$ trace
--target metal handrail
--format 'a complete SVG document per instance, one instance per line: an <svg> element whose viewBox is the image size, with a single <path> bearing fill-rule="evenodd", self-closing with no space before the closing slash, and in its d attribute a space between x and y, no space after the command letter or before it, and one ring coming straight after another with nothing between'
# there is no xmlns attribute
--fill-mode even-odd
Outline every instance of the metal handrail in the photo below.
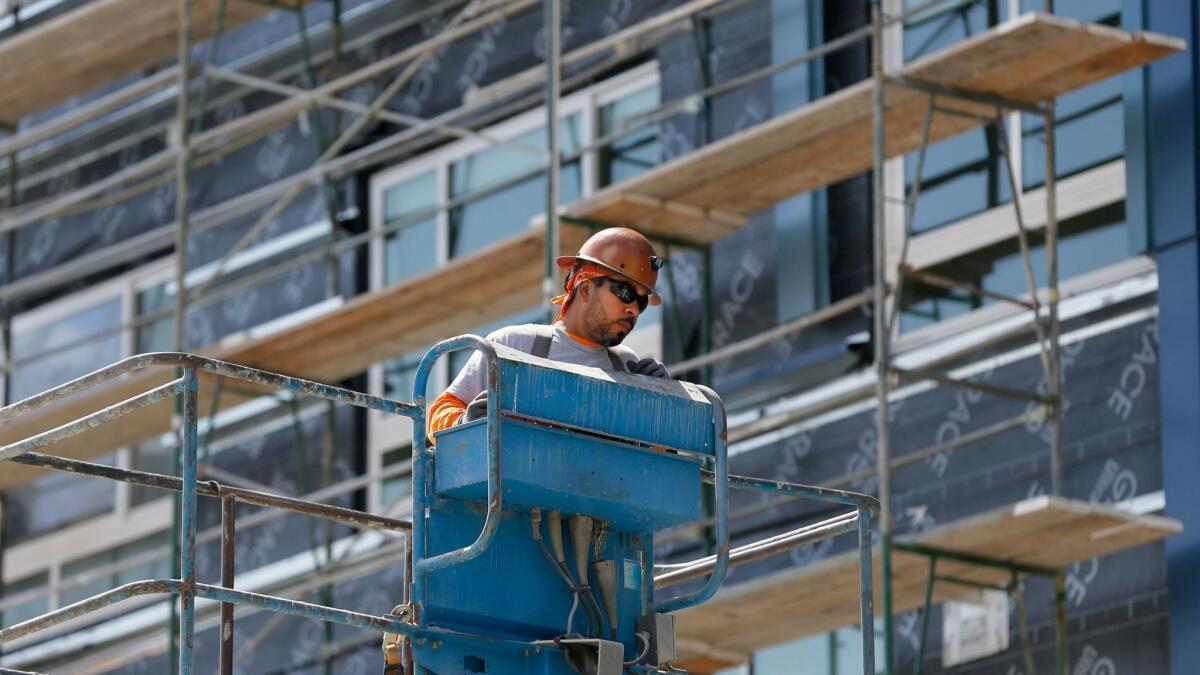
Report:
<svg viewBox="0 0 1200 675"><path fill-rule="evenodd" d="M425 536L422 518L415 518L414 537L414 590L420 588L421 579L425 574L469 561L483 553L491 543L499 526L503 502L501 486L499 404L500 378L499 359L493 343L472 334L440 341L426 353L419 364L414 379L414 393L419 413L414 425L414 456L417 448L425 444L416 436L425 434L427 427L425 416L425 392L432 367L441 356L448 353L473 348L480 352L486 363L488 404L487 411L487 510L482 531L470 545L428 558L424 557ZM432 459L428 450L421 450L419 460L414 459L414 485L423 484L425 474L425 464ZM425 507L417 503L423 491L414 488L414 512L418 512Z"/></svg>
<svg viewBox="0 0 1200 675"><path fill-rule="evenodd" d="M232 590L233 577L223 578L224 588L197 583L195 575L197 499L201 494L222 499L222 522L227 534L222 537L222 559L230 570L234 552L232 525L235 501L283 509L367 527L406 531L412 528L410 522L260 491L198 481L198 387L200 373L233 378L260 385L415 418L423 416L423 406L406 403L186 353L164 352L131 357L0 409L0 423L141 369L172 366L183 375L141 394L74 421L0 448L0 461L9 460L181 492L181 579L147 580L126 585L0 631L0 643L39 631L136 596L169 593L180 597L180 671L185 675L192 674L196 597L219 601L227 613L235 603L299 616L408 635L414 628L395 617L379 617L271 596ZM111 467L30 452L178 394L183 396L181 429L183 468L182 478ZM232 649L232 640L222 642L222 652Z"/></svg>

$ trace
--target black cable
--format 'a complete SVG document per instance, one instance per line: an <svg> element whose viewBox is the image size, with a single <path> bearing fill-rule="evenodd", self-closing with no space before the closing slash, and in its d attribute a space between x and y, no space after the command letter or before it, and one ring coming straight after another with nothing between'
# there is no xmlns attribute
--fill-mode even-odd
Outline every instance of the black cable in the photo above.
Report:
<svg viewBox="0 0 1200 675"><path fill-rule="evenodd" d="M586 615L587 627L586 635L593 638L593 621L597 627L597 631L603 631L599 613L593 614L594 598L590 598L590 587L582 587L576 584L564 562L556 560L546 546L542 537L539 525L533 522L534 539L542 553L564 581L573 594L578 597ZM584 593L585 588L589 591L585 597ZM586 600L591 599L591 606Z"/></svg>

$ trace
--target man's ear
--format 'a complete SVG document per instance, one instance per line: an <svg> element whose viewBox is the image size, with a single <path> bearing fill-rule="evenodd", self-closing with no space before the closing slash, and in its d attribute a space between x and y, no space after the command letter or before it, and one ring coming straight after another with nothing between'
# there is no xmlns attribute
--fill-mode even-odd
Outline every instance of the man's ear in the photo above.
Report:
<svg viewBox="0 0 1200 675"><path fill-rule="evenodd" d="M590 280L580 284L577 288L576 295L585 302L590 301L590 296L594 288L594 280Z"/></svg>

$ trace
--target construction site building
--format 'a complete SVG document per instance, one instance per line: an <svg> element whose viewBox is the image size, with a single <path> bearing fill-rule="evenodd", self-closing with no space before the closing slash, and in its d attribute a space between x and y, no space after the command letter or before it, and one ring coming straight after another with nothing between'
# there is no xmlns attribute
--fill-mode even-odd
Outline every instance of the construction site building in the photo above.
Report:
<svg viewBox="0 0 1200 675"><path fill-rule="evenodd" d="M646 310L626 344L665 363L675 377L711 386L725 399L733 474L867 492L883 502L875 546L876 672L1185 675L1200 662L1200 452L1200 139L1197 128L1199 3L1186 0L0 0L0 394L6 406L138 353L185 352L409 402L419 359L440 339L550 318L546 299L562 290L552 261L604 226L630 225L651 238L667 261L658 281L663 305ZM1 425L0 474L0 627L11 626L133 580L179 577L178 509L170 492L61 471L2 454L16 443L168 383L167 372L135 372ZM207 376L200 381L199 479L410 519L414 444L425 437L404 417ZM692 673L862 673L854 543L832 539L735 566L712 601L678 613L678 666ZM402 600L406 537L243 504L237 508L237 587L381 616ZM0 671L116 675L173 672L177 662L171 601L142 597L0 645ZM379 633L238 608L234 673L366 673L381 667ZM42 450L65 458L164 474L178 474L177 410L166 400ZM831 515L807 502L734 493L730 513L734 544L761 540ZM221 503L200 501L196 577L207 584L221 577ZM701 524L659 532L656 564L690 560L711 553L711 532ZM217 673L220 619L214 604L196 606L196 670ZM467 356L456 353L439 364L427 393L437 395Z"/></svg>

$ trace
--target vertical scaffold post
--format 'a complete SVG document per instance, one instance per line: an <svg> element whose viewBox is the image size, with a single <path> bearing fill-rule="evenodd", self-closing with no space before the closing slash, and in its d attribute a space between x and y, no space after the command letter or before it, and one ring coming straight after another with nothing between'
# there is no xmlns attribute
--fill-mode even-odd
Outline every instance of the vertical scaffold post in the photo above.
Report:
<svg viewBox="0 0 1200 675"><path fill-rule="evenodd" d="M893 673L893 634L891 564L892 522L890 508L890 450L889 409L890 343L886 318L888 297L886 266L886 204L884 172L885 166L884 91L885 86L882 0L872 0L872 17L873 139L873 248L874 294L873 329L877 403L876 445L879 486L881 547L882 609L884 620L884 673Z"/></svg>
<svg viewBox="0 0 1200 675"><path fill-rule="evenodd" d="M222 566L221 583L224 588L234 589L235 566L236 500L232 495L223 495L221 501L221 514L222 536L221 560ZM234 603L224 602L221 604L220 635L220 675L232 675L234 662L233 640L234 636Z"/></svg>
<svg viewBox="0 0 1200 675"><path fill-rule="evenodd" d="M1056 675L1067 675L1069 658L1068 654L1066 608L1065 573L1060 571L1054 576L1055 590L1055 600L1056 622L1055 630L1056 652L1056 665L1055 669Z"/></svg>
<svg viewBox="0 0 1200 675"><path fill-rule="evenodd" d="M547 148L548 156L545 231L545 264L543 286L543 304L546 309L548 322L553 320L554 312L549 300L558 293L558 275L556 261L560 245L560 220L558 215L560 158L559 146L558 101L560 95L561 75L560 63L561 39L560 0L544 0L544 20L545 24L547 81L545 90L547 123Z"/></svg>
<svg viewBox="0 0 1200 675"><path fill-rule="evenodd" d="M195 571L197 503L197 463L198 374L194 365L184 369L183 414L181 434L183 459L180 532L181 548L180 564L182 585L180 595L180 643L179 670L182 675L191 675L193 663L195 594L196 575Z"/></svg>
<svg viewBox="0 0 1200 675"><path fill-rule="evenodd" d="M1061 453L1063 412L1062 399L1062 379L1059 314L1058 257L1057 242L1058 234L1055 125L1056 108L1052 100L1044 113L1045 149L1045 176L1046 210L1045 241L1048 297L1047 302L1047 337L1051 368L1047 376L1047 396L1051 400L1049 425L1050 437L1052 494L1060 497L1063 493L1063 470Z"/></svg>
<svg viewBox="0 0 1200 675"><path fill-rule="evenodd" d="M863 665L863 672L874 675L875 671L874 646L875 641L874 630L872 545L870 509L858 507L858 537L860 576L860 616ZM836 649L831 651L831 672L835 672L833 665Z"/></svg>
<svg viewBox="0 0 1200 675"><path fill-rule="evenodd" d="M189 172L190 160L189 89L191 65L190 60L191 0L178 0L178 65L176 121L177 133L177 149L175 174L176 196L175 283L174 344L175 351L183 351L186 346L185 336L187 297L185 278L189 214ZM168 633L168 672L178 672L177 667L184 660L176 638L180 625L175 602L171 604ZM171 539L172 560L181 560L179 533L183 530L182 509L179 496L173 499L173 523ZM178 450L174 461L175 475L179 475L183 468ZM180 430L181 435L186 432L186 426Z"/></svg>

